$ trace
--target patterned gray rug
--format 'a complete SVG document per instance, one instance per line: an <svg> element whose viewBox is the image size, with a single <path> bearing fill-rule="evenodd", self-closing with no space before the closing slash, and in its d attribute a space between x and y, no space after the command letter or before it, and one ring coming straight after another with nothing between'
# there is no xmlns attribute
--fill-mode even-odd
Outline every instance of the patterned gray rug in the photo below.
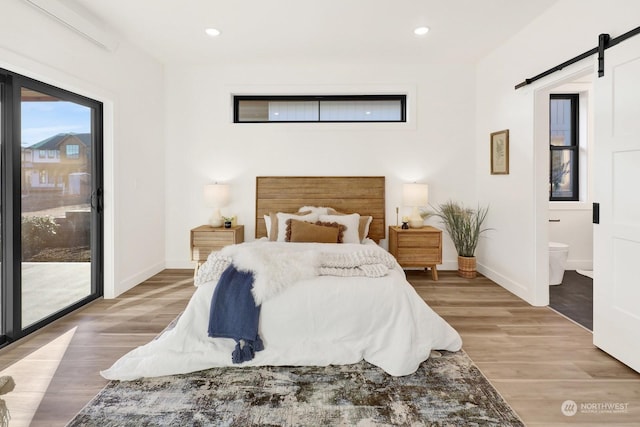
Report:
<svg viewBox="0 0 640 427"><path fill-rule="evenodd" d="M304 367L217 368L194 373L124 382L111 381L67 426L358 426L404 425L409 426L525 426L518 417L490 384L464 352L445 352L424 362L415 374L404 377L392 377L380 369L366 362L346 366Z"/></svg>

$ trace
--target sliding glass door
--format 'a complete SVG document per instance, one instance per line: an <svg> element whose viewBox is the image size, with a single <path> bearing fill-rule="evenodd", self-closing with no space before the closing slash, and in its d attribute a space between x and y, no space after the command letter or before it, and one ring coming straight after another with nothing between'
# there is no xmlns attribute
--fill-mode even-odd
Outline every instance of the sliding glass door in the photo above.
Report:
<svg viewBox="0 0 640 427"><path fill-rule="evenodd" d="M5 323L5 317L7 313L5 309L5 299L7 295L4 282L4 235L4 211L2 207L4 204L4 167L5 159L3 145L8 134L5 130L5 122L7 117L5 107L4 107L7 89L4 84L8 82L7 76L0 72L0 273L0 346L7 342Z"/></svg>
<svg viewBox="0 0 640 427"><path fill-rule="evenodd" d="M4 70L3 127L2 153L3 157L2 183L3 199L1 212L3 225L2 288L3 334L6 341L10 342L27 334L82 305L102 295L101 260L102 233L101 200L102 105L98 102L64 90Z"/></svg>

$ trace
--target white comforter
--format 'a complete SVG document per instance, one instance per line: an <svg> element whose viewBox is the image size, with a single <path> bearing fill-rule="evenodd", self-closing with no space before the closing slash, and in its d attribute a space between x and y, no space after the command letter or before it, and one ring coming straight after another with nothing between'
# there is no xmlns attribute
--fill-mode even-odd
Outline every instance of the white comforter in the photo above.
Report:
<svg viewBox="0 0 640 427"><path fill-rule="evenodd" d="M236 343L232 339L207 337L207 330L211 300L217 281L211 280L200 284L174 328L163 333L160 337L124 355L110 368L101 372L103 378L125 380L191 372L215 367L236 366L353 364L363 359L396 376L412 374L428 356L431 350L460 350L462 342L458 333L426 304L407 281L401 268L397 264L384 276L379 278L308 275L262 302L259 330L265 349L256 353L255 359L235 366L230 357ZM303 244L268 242L276 250L284 245L338 254L360 250L385 251L371 241L368 245L336 244Z"/></svg>

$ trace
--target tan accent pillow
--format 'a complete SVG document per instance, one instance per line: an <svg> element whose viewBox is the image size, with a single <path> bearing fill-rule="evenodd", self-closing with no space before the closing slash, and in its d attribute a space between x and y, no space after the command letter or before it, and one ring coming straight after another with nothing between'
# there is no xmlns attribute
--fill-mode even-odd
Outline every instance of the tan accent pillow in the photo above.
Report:
<svg viewBox="0 0 640 427"><path fill-rule="evenodd" d="M278 228L279 230L278 223L277 212L270 212L269 214L271 222L271 228L269 233L268 233L270 241L277 241L278 235ZM287 213L287 215L303 216L311 213L311 211L303 211L301 212L291 213Z"/></svg>
<svg viewBox="0 0 640 427"><path fill-rule="evenodd" d="M285 241L290 242L304 242L327 243L341 243L343 234L345 227L337 223L330 223L318 221L313 223L292 219L286 220L287 226Z"/></svg>
<svg viewBox="0 0 640 427"><path fill-rule="evenodd" d="M372 216L360 216L358 232L360 240L361 242L368 236L369 232L369 228L373 218ZM332 208L329 208L328 213L330 215L349 215L345 213L339 212Z"/></svg>

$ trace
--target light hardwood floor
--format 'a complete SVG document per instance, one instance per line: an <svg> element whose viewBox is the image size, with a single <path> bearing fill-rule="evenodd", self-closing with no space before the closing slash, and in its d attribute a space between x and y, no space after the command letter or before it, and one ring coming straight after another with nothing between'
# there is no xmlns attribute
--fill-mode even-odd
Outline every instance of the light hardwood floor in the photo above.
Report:
<svg viewBox="0 0 640 427"><path fill-rule="evenodd" d="M640 425L640 376L592 346L590 332L545 307L532 307L482 276L472 280L458 278L454 272L441 271L439 282L433 282L429 273L408 271L409 280L424 299L460 332L464 341L464 349L528 426L590 425L595 426ZM16 390L2 396L10 412L12 426L63 426L108 382L97 374L127 351L152 339L182 310L194 290L191 270L166 270L116 299L99 301L59 321L33 336L0 351L0 375L14 375ZM577 402L578 413L571 417L562 414L561 405L566 399ZM625 413L606 413L603 404L620 404L627 407Z"/></svg>

